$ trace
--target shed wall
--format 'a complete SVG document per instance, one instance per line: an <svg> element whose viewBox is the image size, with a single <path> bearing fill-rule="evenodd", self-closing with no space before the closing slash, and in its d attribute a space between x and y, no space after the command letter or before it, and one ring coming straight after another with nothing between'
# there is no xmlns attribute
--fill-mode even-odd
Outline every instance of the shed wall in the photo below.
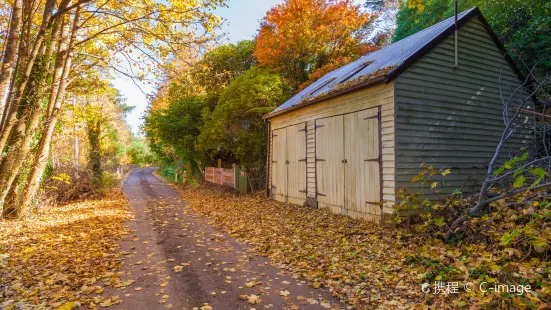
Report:
<svg viewBox="0 0 551 310"><path fill-rule="evenodd" d="M499 73L503 72L504 95L508 97L521 83L518 78L478 19L475 18L459 29L459 66L454 69L454 35L450 36L398 77L395 81L396 128L396 188L407 186L411 189L420 187L410 183L413 176L421 171L420 164L425 161L437 168L452 168L452 174L445 177L443 189L447 192L463 186L463 191L474 190L485 171L490 158L494 153L499 137L504 127L502 116L503 107L500 98L498 87ZM531 133L526 125L511 140L508 151L513 152L530 143ZM533 117L524 114L521 120L527 124L533 121Z"/></svg>
<svg viewBox="0 0 551 310"><path fill-rule="evenodd" d="M382 149L383 184L383 200L387 201L383 212L388 213L392 212L390 206L395 202L395 174L394 129L394 82L390 83L378 85L337 97L295 110L270 119L272 131L302 123L306 123L307 160L306 164L307 182L307 191L306 196L311 199L317 199L316 176L315 120L328 117L346 114L379 106L383 107L381 116L382 126L381 135ZM271 168L269 168L269 186L271 188Z"/></svg>

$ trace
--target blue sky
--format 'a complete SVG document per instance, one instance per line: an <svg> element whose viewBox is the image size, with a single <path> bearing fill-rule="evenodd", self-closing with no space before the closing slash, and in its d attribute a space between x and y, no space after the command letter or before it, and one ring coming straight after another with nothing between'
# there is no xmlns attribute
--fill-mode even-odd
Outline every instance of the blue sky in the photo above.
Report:
<svg viewBox="0 0 551 310"><path fill-rule="evenodd" d="M222 27L222 32L226 34L226 40L229 42L236 42L241 40L253 38L259 27L259 22L270 8L284 0L230 0L227 8L219 8L215 13L226 20L226 24ZM130 125L134 133L138 134L140 125L143 123L142 118L147 106L147 98L139 88L128 78L118 77L113 81L113 85L127 98L127 104L132 105L136 107L132 113L127 116L127 121ZM140 87L145 93L150 93L152 89L140 83Z"/></svg>

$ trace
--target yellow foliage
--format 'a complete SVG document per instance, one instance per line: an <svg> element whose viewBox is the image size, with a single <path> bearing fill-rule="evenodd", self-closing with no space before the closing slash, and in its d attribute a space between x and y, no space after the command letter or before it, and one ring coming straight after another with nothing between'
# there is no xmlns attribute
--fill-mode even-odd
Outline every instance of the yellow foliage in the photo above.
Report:
<svg viewBox="0 0 551 310"><path fill-rule="evenodd" d="M117 246L117 240L128 232L123 227L122 222L131 217L126 200L120 192L112 192L104 200L83 201L49 209L38 210L31 219L8 221L0 224L0 251L7 253L0 257L0 287L5 287L0 294L0 304L7 309L13 309L15 303L41 308L46 307L64 310L76 308L81 304L87 304L96 301L106 304L113 304L119 301L94 295L102 293L103 289L96 284L102 277L109 276L108 272L118 267L120 263L119 254L109 255ZM12 302L1 303L7 295ZM116 286L120 280L111 283Z"/></svg>
<svg viewBox="0 0 551 310"><path fill-rule="evenodd" d="M545 301L551 296L547 280L550 275L551 263L533 259L524 261L516 254L517 250L506 250L495 244L473 243L457 244L446 244L437 238L400 229L384 229L376 225L329 213L324 210L288 205L265 198L261 194L244 196L222 191L213 187L180 189L191 209L202 215L208 216L213 223L237 238L254 245L257 253L268 256L273 262L286 268L297 277L304 277L312 287L329 287L335 295L349 302L354 309L400 309L404 308L423 309L447 309L451 307L482 306L489 309L514 308L518 305L532 303L537 307L546 308ZM537 293L537 299L532 294L504 296L497 293L466 292L462 290L457 294L426 294L421 291L422 282L433 284L437 280L464 283L472 283L477 288L481 281L494 282L498 284L509 283L530 284ZM252 306L257 302L256 296L242 294L241 299L248 300ZM436 224L445 227L444 218L435 218ZM255 283L246 283L247 288ZM285 290L279 293L285 295Z"/></svg>

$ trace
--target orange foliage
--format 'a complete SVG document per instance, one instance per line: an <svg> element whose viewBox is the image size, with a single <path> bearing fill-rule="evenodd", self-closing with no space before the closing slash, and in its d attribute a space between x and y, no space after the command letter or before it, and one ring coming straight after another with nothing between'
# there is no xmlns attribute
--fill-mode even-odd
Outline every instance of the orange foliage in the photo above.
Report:
<svg viewBox="0 0 551 310"><path fill-rule="evenodd" d="M334 61L323 66L317 69L311 74L309 79L305 82L300 85L298 89L299 91L302 90L313 83L317 80L324 76L326 74L334 70L347 64L352 61L352 57L339 57Z"/></svg>
<svg viewBox="0 0 551 310"><path fill-rule="evenodd" d="M309 79L305 82L300 85L298 89L299 91L302 90L316 81L328 73L345 65L349 63L353 60L353 57L347 56L337 58L331 62L324 65L320 67L310 74ZM366 55L377 50L381 48L380 46L372 44L362 44L358 46L359 54L362 55Z"/></svg>
<svg viewBox="0 0 551 310"><path fill-rule="evenodd" d="M355 58L361 54L360 46L365 40L368 33L368 26L376 16L362 12L360 6L355 4L350 0L286 0L283 4L277 5L270 10L262 21L260 30L256 40L255 55L260 65L271 69L282 74L292 82L295 87L307 81L312 73L328 64L337 63L337 59L346 57Z"/></svg>

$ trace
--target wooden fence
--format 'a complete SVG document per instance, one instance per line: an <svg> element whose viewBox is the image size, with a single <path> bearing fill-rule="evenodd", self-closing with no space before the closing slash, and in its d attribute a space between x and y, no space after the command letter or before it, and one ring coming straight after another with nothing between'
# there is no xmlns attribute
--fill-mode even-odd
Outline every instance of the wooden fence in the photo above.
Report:
<svg viewBox="0 0 551 310"><path fill-rule="evenodd" d="M235 180L234 169L230 169L210 167L205 167L205 180L209 182L217 184L236 188L235 187Z"/></svg>

